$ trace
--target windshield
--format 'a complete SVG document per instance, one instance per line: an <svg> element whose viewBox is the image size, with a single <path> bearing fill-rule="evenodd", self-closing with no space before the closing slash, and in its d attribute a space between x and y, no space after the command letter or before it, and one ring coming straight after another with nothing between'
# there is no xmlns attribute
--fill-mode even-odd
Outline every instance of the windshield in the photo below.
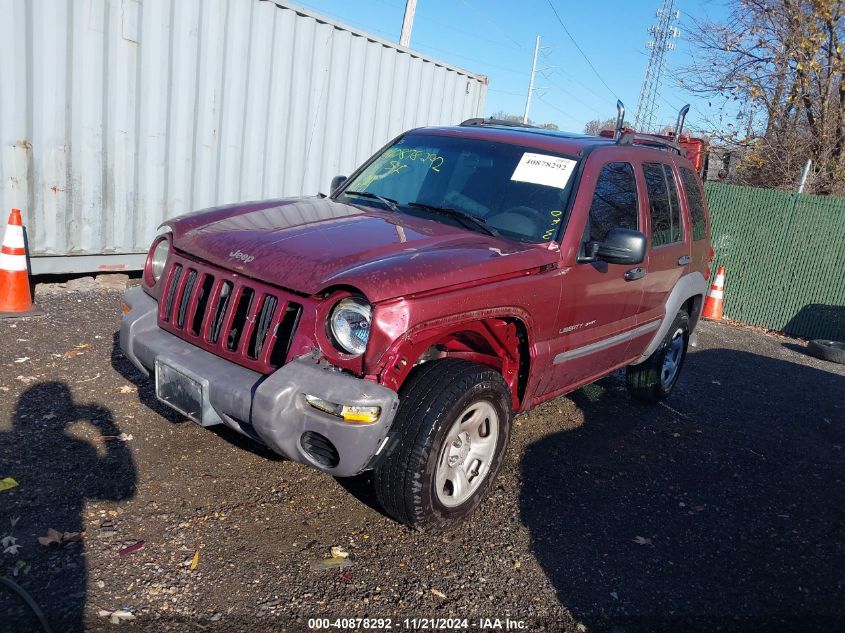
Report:
<svg viewBox="0 0 845 633"><path fill-rule="evenodd" d="M413 133L404 136L378 156L356 177L344 183L341 196L357 203L424 217L481 232L486 232L525 242L542 243L555 239L573 181L572 176L578 161L571 157L538 149L476 139Z"/></svg>

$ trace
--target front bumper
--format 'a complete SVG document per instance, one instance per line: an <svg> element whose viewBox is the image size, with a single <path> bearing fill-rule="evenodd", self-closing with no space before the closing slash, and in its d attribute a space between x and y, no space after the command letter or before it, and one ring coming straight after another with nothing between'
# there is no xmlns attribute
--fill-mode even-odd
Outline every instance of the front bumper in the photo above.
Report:
<svg viewBox="0 0 845 633"><path fill-rule="evenodd" d="M202 406L198 422L204 426L223 424L266 445L276 452L292 460L308 464L336 476L353 476L370 466L374 456L382 450L398 406L398 394L384 386L346 374L331 366L306 357L295 359L266 376L216 356L159 328L157 322L158 304L138 286L125 291L124 299L130 310L123 316L120 332L120 346L126 356L147 376L154 374L156 360L166 363L202 385ZM305 393L327 401L355 406L380 406L382 415L373 424L351 424L314 408L305 401ZM328 438L340 457L335 467L328 467L313 457L303 445L303 436L308 430Z"/></svg>

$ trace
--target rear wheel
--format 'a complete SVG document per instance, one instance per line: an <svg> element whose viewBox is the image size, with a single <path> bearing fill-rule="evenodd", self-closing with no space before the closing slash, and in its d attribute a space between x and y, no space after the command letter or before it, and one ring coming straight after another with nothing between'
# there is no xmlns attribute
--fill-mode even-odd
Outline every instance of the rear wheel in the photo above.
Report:
<svg viewBox="0 0 845 633"><path fill-rule="evenodd" d="M686 355L689 338L689 315L684 311L680 311L676 316L664 340L648 359L641 363L628 366L626 370L626 385L630 394L636 399L648 402L658 402L668 397L679 377Z"/></svg>
<svg viewBox="0 0 845 633"><path fill-rule="evenodd" d="M402 388L400 406L392 429L396 437L383 460L375 469L374 480L377 496L385 511L394 518L416 529L428 531L442 531L465 519L482 501L501 466L509 438L512 415L510 392L502 376L491 368L458 359L446 359L425 363L416 369Z"/></svg>

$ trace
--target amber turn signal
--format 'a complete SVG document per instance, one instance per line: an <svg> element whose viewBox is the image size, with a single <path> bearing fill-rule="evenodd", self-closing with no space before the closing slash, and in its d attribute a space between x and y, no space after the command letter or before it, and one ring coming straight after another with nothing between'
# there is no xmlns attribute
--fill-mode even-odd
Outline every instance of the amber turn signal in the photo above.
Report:
<svg viewBox="0 0 845 633"><path fill-rule="evenodd" d="M378 420L381 411L380 407L374 406L357 406L336 404L329 402L317 397L305 394L305 398L306 402L313 407L328 414L341 418L346 422L360 424L371 424Z"/></svg>

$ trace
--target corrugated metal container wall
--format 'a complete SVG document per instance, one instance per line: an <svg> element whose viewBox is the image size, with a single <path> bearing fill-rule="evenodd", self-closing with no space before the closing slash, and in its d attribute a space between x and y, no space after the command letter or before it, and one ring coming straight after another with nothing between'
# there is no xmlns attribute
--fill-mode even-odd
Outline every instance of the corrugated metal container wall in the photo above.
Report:
<svg viewBox="0 0 845 633"><path fill-rule="evenodd" d="M183 212L231 202L327 191L331 176L349 172L394 135L414 126L452 124L483 114L487 79L328 20L296 6L261 0L5 0L0 7L0 210L23 209L34 273L138 267L160 221Z"/></svg>

